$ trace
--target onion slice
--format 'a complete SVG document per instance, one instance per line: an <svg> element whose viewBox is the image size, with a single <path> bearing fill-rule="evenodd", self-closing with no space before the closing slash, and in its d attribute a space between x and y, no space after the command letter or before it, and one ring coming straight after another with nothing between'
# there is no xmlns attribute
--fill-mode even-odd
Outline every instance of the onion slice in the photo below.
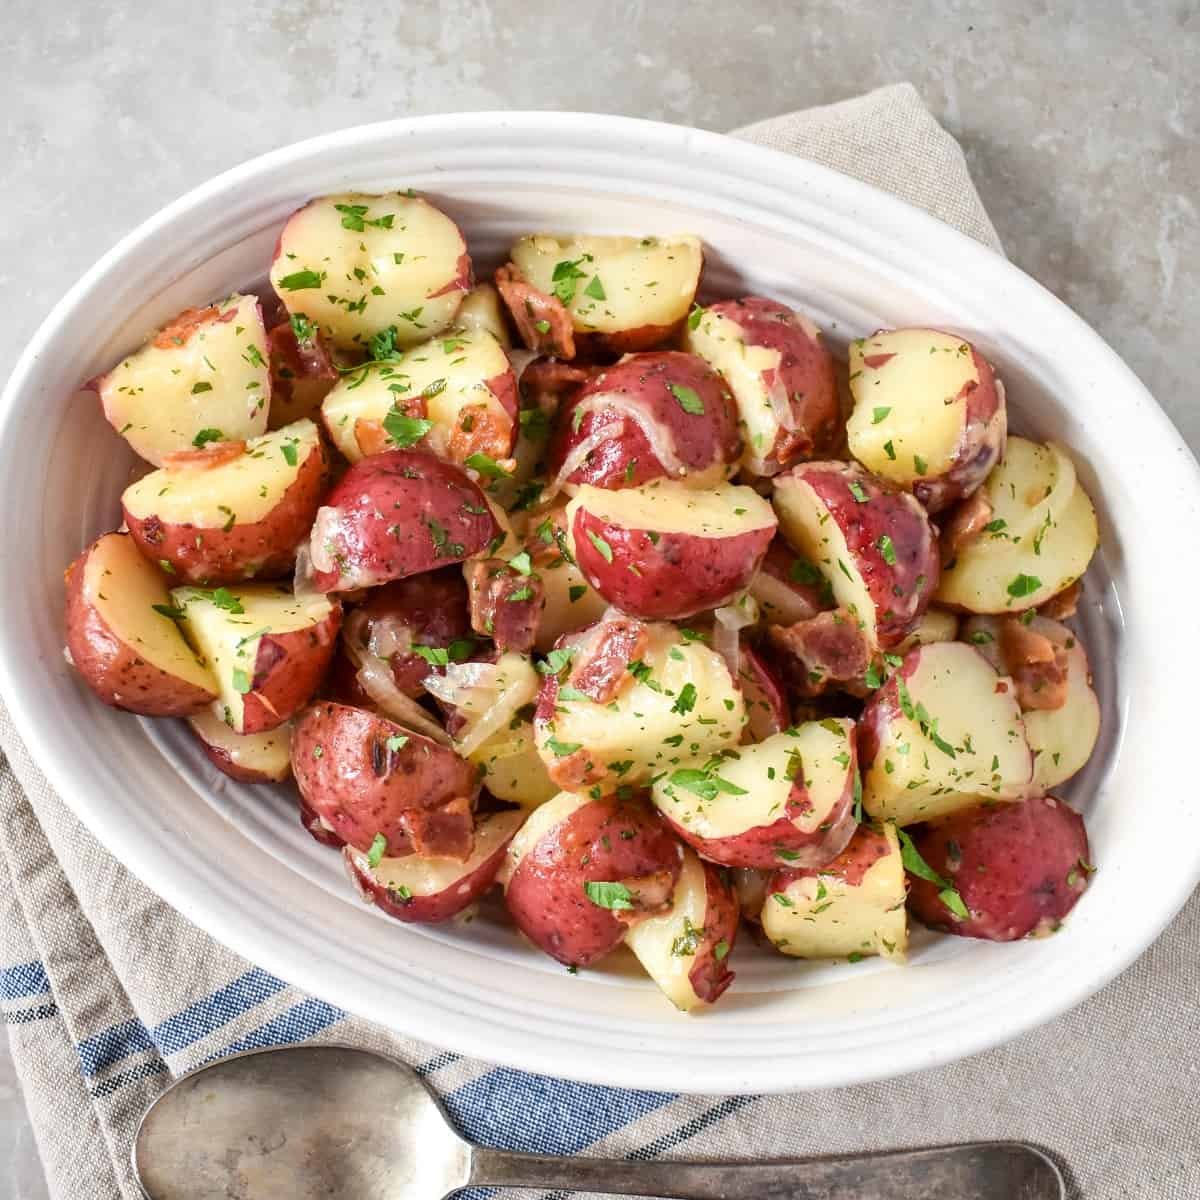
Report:
<svg viewBox="0 0 1200 1200"><path fill-rule="evenodd" d="M445 670L445 676L431 676L424 681L427 689L438 698L462 711L469 719L465 732L454 744L458 752L468 758L495 734L509 725L520 708L534 701L540 688L540 681L530 662L517 654L506 654L496 663L470 663L449 665Z"/></svg>
<svg viewBox="0 0 1200 1200"><path fill-rule="evenodd" d="M448 747L452 745L452 741L443 727L420 705L397 688L389 664L348 638L343 640L344 649L357 669L357 682L385 716L402 726Z"/></svg>
<svg viewBox="0 0 1200 1200"><path fill-rule="evenodd" d="M738 679L740 668L740 630L758 623L758 605L750 594L744 594L731 604L714 610L713 647L725 660L734 682Z"/></svg>

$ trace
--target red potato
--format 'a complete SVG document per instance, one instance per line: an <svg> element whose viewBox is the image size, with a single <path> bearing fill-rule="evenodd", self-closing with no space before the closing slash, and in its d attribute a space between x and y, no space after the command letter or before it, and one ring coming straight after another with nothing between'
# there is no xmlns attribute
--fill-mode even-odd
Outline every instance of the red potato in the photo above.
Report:
<svg viewBox="0 0 1200 1200"><path fill-rule="evenodd" d="M901 963L905 959L908 935L905 907L906 885L899 841L895 827L888 822L880 827L861 826L839 856L818 870L782 869L769 879L761 912L762 929L774 947L789 956L805 958L863 957L875 954Z"/></svg>
<svg viewBox="0 0 1200 1200"><path fill-rule="evenodd" d="M936 531L923 509L910 495L874 477L854 464L828 462L800 464L774 479L774 499L783 538L828 581L837 605L859 620L870 641L884 649L901 642L923 614L938 584L940 559Z"/></svg>
<svg viewBox="0 0 1200 1200"><path fill-rule="evenodd" d="M352 466L330 493L324 506L319 510L311 533L310 550L315 586L323 592L371 587L464 560L487 547L501 530L479 489L460 468L412 450L393 450L371 456Z"/></svg>
<svg viewBox="0 0 1200 1200"><path fill-rule="evenodd" d="M516 378L502 346L487 330L469 332L456 328L388 360L369 364L345 374L326 396L321 409L323 423L336 448L352 463L384 450L417 446L447 461L469 465L477 454L499 463L508 463L516 442L519 418Z"/></svg>
<svg viewBox="0 0 1200 1200"><path fill-rule="evenodd" d="M1087 833L1081 816L1060 800L1047 796L1008 805L972 808L935 823L915 835L914 842L925 862L957 891L969 914L965 920L954 914L941 899L942 885L911 876L909 907L926 925L958 935L1002 942L1056 932L1086 888L1092 871Z"/></svg>
<svg viewBox="0 0 1200 1200"><path fill-rule="evenodd" d="M486 815L477 824L471 855L463 862L442 858L428 858L415 855L381 858L372 867L370 855L352 846L344 846L343 854L349 875L361 897L394 918L407 923L435 923L447 921L463 912L491 888L505 859L505 850L525 819L525 814L518 811L504 811Z"/></svg>
<svg viewBox="0 0 1200 1200"><path fill-rule="evenodd" d="M985 801L1010 801L1028 793L1034 765L1012 681L999 675L976 648L952 641L915 647L869 701L860 719L858 748L863 769L863 806L872 817L905 825L933 819Z"/></svg>
<svg viewBox="0 0 1200 1200"><path fill-rule="evenodd" d="M539 698L534 720L538 748L553 780L567 790L643 783L685 755L714 755L739 744L745 720L745 701L724 658L695 636L689 637L670 624L646 624L627 618L615 617L564 638L552 656Z"/></svg>
<svg viewBox="0 0 1200 1200"><path fill-rule="evenodd" d="M307 315L340 349L365 350L378 331L392 329L395 344L407 347L437 336L452 323L472 282L471 262L463 236L453 221L426 200L411 194L398 192L384 195L346 194L315 198L289 218L281 232L270 274L271 284L290 313Z"/></svg>
<svg viewBox="0 0 1200 1200"><path fill-rule="evenodd" d="M520 931L542 950L564 964L582 967L593 965L621 943L631 925L668 909L681 871L683 850L642 799L599 798L563 793L535 810L509 845L502 877L508 909Z"/></svg>
<svg viewBox="0 0 1200 1200"><path fill-rule="evenodd" d="M831 584L813 564L792 550L782 536L775 536L769 547L758 572L747 589L758 603L762 619L769 624L790 625L814 617L819 613L835 606Z"/></svg>
<svg viewBox="0 0 1200 1200"><path fill-rule="evenodd" d="M340 378L333 355L318 326L309 321L304 313L296 313L289 320L275 326L268 333L269 362L271 375L271 396L269 412L269 427L275 430L302 418L316 419L323 399Z"/></svg>
<svg viewBox="0 0 1200 1200"><path fill-rule="evenodd" d="M613 489L626 488L662 478L682 481L701 490L732 476L741 450L735 402L722 378L698 357L673 351L631 355L596 374L560 408L548 452L548 467L553 480L550 490L586 484Z"/></svg>
<svg viewBox="0 0 1200 1200"><path fill-rule="evenodd" d="M671 828L703 857L726 866L754 868L821 867L840 854L856 829L854 798L858 781L853 721L831 718L804 724L717 757L689 757L653 782L652 800Z"/></svg>
<svg viewBox="0 0 1200 1200"><path fill-rule="evenodd" d="M782 731L790 725L790 713L786 692L778 675L765 658L743 641L739 654L738 683L744 697L747 717L743 740L761 742Z"/></svg>
<svg viewBox="0 0 1200 1200"><path fill-rule="evenodd" d="M255 296L236 295L203 309L186 309L129 357L87 385L98 392L106 418L140 457L160 467L167 453L195 448L206 440L245 440L262 435L267 429L271 379L267 360L268 344L260 303Z"/></svg>
<svg viewBox="0 0 1200 1200"><path fill-rule="evenodd" d="M684 348L702 357L726 379L736 399L744 444L742 463L750 473L761 476L772 475L795 462L829 454L835 445L840 415L832 356L822 341L820 331L808 318L780 303L755 296L715 303L689 319L683 342Z"/></svg>
<svg viewBox="0 0 1200 1200"><path fill-rule="evenodd" d="M292 740L292 770L305 805L348 845L366 853L378 837L384 838L384 854L390 858L414 854L466 862L473 850L473 808L480 789L478 771L454 751L372 712L325 701L307 707L295 721Z"/></svg>
<svg viewBox="0 0 1200 1200"><path fill-rule="evenodd" d="M1004 390L987 361L964 339L945 332L920 328L883 331L851 343L849 354L850 386L855 406L847 424L849 451L873 473L912 492L930 513L936 513L977 489L1004 453L1007 426Z"/></svg>
<svg viewBox="0 0 1200 1200"><path fill-rule="evenodd" d="M700 239L690 235L647 237L577 235L565 237L536 234L522 238L511 248L510 259L526 283L541 294L557 299L572 317L575 349L584 357L646 350L666 343L681 326L693 303L703 261ZM553 316L538 309L537 316L553 322Z"/></svg>
<svg viewBox="0 0 1200 1200"><path fill-rule="evenodd" d="M188 718L189 726L214 766L225 774L240 782L251 783L283 782L291 776L290 750L291 728L287 723L269 731L253 734L237 734L210 709Z"/></svg>
<svg viewBox="0 0 1200 1200"><path fill-rule="evenodd" d="M217 698L217 681L208 663L188 645L171 615L171 602L163 575L142 556L131 537L120 532L102 535L66 569L66 647L69 660L82 679L104 703L147 716L183 716L197 712Z"/></svg>
<svg viewBox="0 0 1200 1200"><path fill-rule="evenodd" d="M296 597L280 585L247 584L210 591L188 587L175 589L169 594L187 638L203 653L217 678L221 716L235 734L253 734L277 728L298 712L315 693L332 658L341 621L341 606L323 596Z"/></svg>
<svg viewBox="0 0 1200 1200"><path fill-rule="evenodd" d="M708 491L697 491L683 484L659 480L639 487L612 491L584 486L567 506L566 514L576 561L590 584L611 603L631 614L652 619L682 619L726 604L752 580L775 533L777 521L769 503L750 488L723 483Z"/></svg>
<svg viewBox="0 0 1200 1200"><path fill-rule="evenodd" d="M274 578L291 574L298 546L306 541L325 489L328 461L317 429L310 420L304 419L244 444L219 443L179 456L168 456L167 464L129 486L122 496L122 511L131 535L144 554L182 582L214 587L254 578Z"/></svg>
<svg viewBox="0 0 1200 1200"><path fill-rule="evenodd" d="M685 851L681 871L668 912L647 918L630 928L625 942L674 1006L684 1012L718 1000L735 978L727 963L737 935L740 913L737 898L717 867L703 862L691 851Z"/></svg>

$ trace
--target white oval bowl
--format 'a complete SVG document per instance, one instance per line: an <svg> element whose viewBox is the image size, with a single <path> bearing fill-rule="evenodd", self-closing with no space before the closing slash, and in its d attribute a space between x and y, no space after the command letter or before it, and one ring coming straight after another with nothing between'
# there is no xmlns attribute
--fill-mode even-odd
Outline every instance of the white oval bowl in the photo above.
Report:
<svg viewBox="0 0 1200 1200"><path fill-rule="evenodd" d="M12 375L0 415L0 681L17 728L55 789L112 853L185 915L235 951L328 1000L407 1034L490 1061L598 1083L700 1093L788 1091L873 1080L942 1063L1000 1043L1080 1002L1132 961L1164 928L1200 878L1192 786L1181 757L1193 734L1188 673L1177 663L1200 582L1194 539L1200 524L1200 470L1169 421L1121 360L1072 312L1002 257L894 198L818 165L720 136L661 124L588 114L463 114L384 123L317 138L256 159L191 192L131 233L74 287L41 326ZM100 706L62 660L63 568L89 540L119 522L118 498L134 460L78 385L128 351L180 308L261 282L283 218L313 194L411 186L427 194L461 223L480 266L493 267L514 235L534 229L699 234L707 245L706 295L761 291L811 312L837 342L892 324L948 326L974 341L1005 378L1016 429L1069 445L1101 516L1102 550L1088 577L1082 625L1106 717L1096 757L1065 792L1085 813L1099 872L1063 930L1054 938L1001 945L916 934L910 966L796 963L741 943L735 955L738 981L713 1012L680 1016L627 961L574 977L524 944L488 909L469 926L406 928L359 904L342 873L340 859L301 831L287 790L242 787L211 769L180 723L139 720Z"/></svg>

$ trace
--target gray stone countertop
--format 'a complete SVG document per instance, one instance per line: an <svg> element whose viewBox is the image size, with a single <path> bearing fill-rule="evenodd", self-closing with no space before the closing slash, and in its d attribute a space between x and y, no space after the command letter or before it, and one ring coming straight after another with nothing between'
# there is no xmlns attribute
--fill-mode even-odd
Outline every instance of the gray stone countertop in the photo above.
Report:
<svg viewBox="0 0 1200 1200"><path fill-rule="evenodd" d="M570 6L545 0L450 0L387 4L329 0L156 1L4 0L5 70L0 80L4 159L0 182L1 377L51 306L84 269L133 226L193 185L254 155L316 133L394 116L480 109L569 109L615 112L722 130L785 111L845 98L883 84L909 79L963 147L980 191L1012 259L1075 308L1122 354L1200 451L1200 347L1195 316L1200 303L1200 9L1193 0L917 1L894 4L845 1L662 4L638 0ZM15 1077L0 1043L0 1197L36 1200L46 1195Z"/></svg>

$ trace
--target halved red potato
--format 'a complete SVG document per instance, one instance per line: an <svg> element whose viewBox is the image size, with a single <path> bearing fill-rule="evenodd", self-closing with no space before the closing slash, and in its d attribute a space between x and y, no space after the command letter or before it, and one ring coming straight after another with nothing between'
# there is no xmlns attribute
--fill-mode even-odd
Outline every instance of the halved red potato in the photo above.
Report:
<svg viewBox="0 0 1200 1200"><path fill-rule="evenodd" d="M939 580L939 556L936 532L923 508L908 494L870 475L855 464L829 462L801 464L774 478L774 501L784 539L821 573L830 586L836 603L861 622L869 640L885 648L895 645L909 633L927 607Z"/></svg>
<svg viewBox="0 0 1200 1200"><path fill-rule="evenodd" d="M471 284L471 263L463 235L451 219L423 198L399 192L382 195L346 194L315 198L289 218L281 232L269 280L290 313L303 313L322 328L339 348L367 350L371 338L381 330L394 329L394 344L407 347L438 335L452 323Z"/></svg>
<svg viewBox="0 0 1200 1200"><path fill-rule="evenodd" d="M460 914L490 889L504 860L507 846L525 819L525 814L517 810L491 813L480 819L475 830L473 850L465 861L412 855L379 858L372 866L372 855L348 844L343 849L343 856L351 879L362 898L398 920L409 923L434 923L446 921Z"/></svg>
<svg viewBox="0 0 1200 1200"><path fill-rule="evenodd" d="M500 530L482 492L460 468L417 450L393 450L370 456L351 466L318 511L309 540L314 585L321 591L344 591L373 586L462 561L487 547Z"/></svg>
<svg viewBox="0 0 1200 1200"><path fill-rule="evenodd" d="M710 757L684 756L679 765L662 773L652 785L652 801L674 831L705 858L726 866L770 869L789 864L797 869L822 867L842 852L856 828L854 798L858 781L853 720L828 718L791 728L760 742Z"/></svg>
<svg viewBox="0 0 1200 1200"><path fill-rule="evenodd" d="M693 303L702 265L702 249L699 239L691 235L647 237L577 235L561 237L535 233L519 240L511 249L510 259L532 287L561 301L573 318L576 348L583 354L622 353L650 349L668 340L682 324Z"/></svg>
<svg viewBox="0 0 1200 1200"><path fill-rule="evenodd" d="M302 313L294 313L290 319L275 326L268 333L269 360L271 376L271 395L269 411L269 426L275 430L302 418L315 419L325 396L338 381L340 376L331 350L319 328Z"/></svg>
<svg viewBox="0 0 1200 1200"><path fill-rule="evenodd" d="M383 450L417 446L451 462L473 466L474 455L486 456L485 470L495 473L512 454L518 427L518 405L515 375L502 346L490 332L453 329L433 340L414 347L395 360L369 364L344 375L322 402L322 420L337 449L352 463Z"/></svg>
<svg viewBox="0 0 1200 1200"><path fill-rule="evenodd" d="M321 700L305 709L295 720L292 739L292 769L304 803L347 844L368 853L378 837L383 839L383 853L391 858L413 854L467 861L473 849L473 807L479 791L478 771L453 750L370 711Z"/></svg>
<svg viewBox="0 0 1200 1200"><path fill-rule="evenodd" d="M448 665L428 681L429 689L450 711L447 725L458 753L478 767L488 791L496 798L531 809L551 798L557 791L537 750L531 715L542 682L530 659L517 653L500 654L494 662L470 662Z"/></svg>
<svg viewBox="0 0 1200 1200"><path fill-rule="evenodd" d="M105 417L139 456L159 467L169 452L193 449L208 441L244 440L262 435L267 429L271 379L269 370L267 337L260 304L255 296L234 295L204 309L186 309L130 356L88 384L99 393Z"/></svg>
<svg viewBox="0 0 1200 1200"><path fill-rule="evenodd" d="M772 506L749 487L721 483L710 490L698 491L682 483L658 480L641 486L614 491L584 485L567 507L566 514L576 560L585 577L600 594L627 613L652 619L679 619L722 606L745 588L757 571L778 526Z"/></svg>
<svg viewBox="0 0 1200 1200"><path fill-rule="evenodd" d="M736 405L724 380L699 357L674 351L632 355L597 373L559 409L548 453L548 468L552 477L550 492L585 484L614 489L625 488L661 478L680 480L699 490L727 480L735 471L740 449Z"/></svg>
<svg viewBox="0 0 1200 1200"><path fill-rule="evenodd" d="M1004 390L990 366L968 342L958 336L933 329L914 328L880 332L851 343L849 352L850 386L855 406L847 424L849 451L873 473L912 492L932 514L977 489L1004 452L1007 423Z"/></svg>
<svg viewBox="0 0 1200 1200"><path fill-rule="evenodd" d="M1087 763L1095 747L1101 724L1101 706L1091 684L1091 674L1085 649L1075 633L1063 624L1038 615L1030 619L974 616L964 625L964 637L998 669L1014 677L1027 739L1035 759L1031 792L1042 795L1069 779Z"/></svg>
<svg viewBox="0 0 1200 1200"><path fill-rule="evenodd" d="M751 581L748 590L758 604L763 621L769 624L789 625L815 617L819 612L835 607L832 585L815 565L791 548L782 536L777 535L770 544L759 571Z"/></svg>
<svg viewBox="0 0 1200 1200"><path fill-rule="evenodd" d="M146 716L184 716L198 711L217 698L217 681L209 664L190 647L180 632L163 574L142 556L132 538L125 533L107 533L90 546L67 568L65 627L68 660L87 684L104 703Z"/></svg>
<svg viewBox="0 0 1200 1200"><path fill-rule="evenodd" d="M936 596L938 603L979 613L1017 612L1039 606L1070 587L1084 574L1100 538L1094 507L1077 479L1074 464L1066 452L1054 443L1041 444L1010 436L1002 462L989 475L983 488L992 509L992 518L980 536L960 548L954 561L944 567Z"/></svg>
<svg viewBox="0 0 1200 1200"><path fill-rule="evenodd" d="M165 466L130 485L122 495L123 514L130 533L145 555L183 582L214 586L256 578L274 578L292 573L298 547L306 541L321 500L327 476L327 458L315 423L304 419L243 444L219 443L182 455L170 455Z"/></svg>
<svg viewBox="0 0 1200 1200"><path fill-rule="evenodd" d="M475 285L465 296L455 317L455 322L458 328L468 333L485 332L493 336L505 351L511 349L511 338L500 297L495 287L487 282Z"/></svg>
<svg viewBox="0 0 1200 1200"><path fill-rule="evenodd" d="M1000 675L974 647L953 641L915 647L867 704L860 721L858 747L863 769L863 805L872 817L905 825L926 821L987 801L1010 801L1027 793L1033 777L1033 762L1012 680Z"/></svg>
<svg viewBox="0 0 1200 1200"><path fill-rule="evenodd" d="M766 936L782 954L803 958L859 958L875 954L901 963L905 959L908 936L905 906L906 892L905 874L896 828L887 822L879 827L861 825L841 855L818 870L781 869L771 877L761 912L761 925Z"/></svg>
<svg viewBox="0 0 1200 1200"><path fill-rule="evenodd" d="M311 700L334 653L341 620L341 605L321 595L293 596L284 585L245 584L211 591L188 587L173 589L170 597L188 639L204 654L216 676L219 689L219 711L226 724L237 734L257 733L280 726Z"/></svg>
<svg viewBox="0 0 1200 1200"><path fill-rule="evenodd" d="M702 357L726 379L735 396L744 445L742 463L747 470L758 476L772 475L796 461L828 455L834 447L840 416L832 356L821 340L820 330L805 316L780 303L755 295L716 303L690 317L683 338L684 348Z"/></svg>
<svg viewBox="0 0 1200 1200"><path fill-rule="evenodd" d="M291 776L290 748L291 726L287 723L265 732L249 734L237 734L218 716L209 709L188 718L188 723L210 761L223 773L240 782L253 783L283 782Z"/></svg>
<svg viewBox="0 0 1200 1200"><path fill-rule="evenodd" d="M685 849L680 874L667 913L645 918L626 933L626 943L650 976L676 1008L686 1012L704 1004L714 1003L735 979L728 966L728 957L736 941L740 913L736 896L718 868L699 859L694 853Z"/></svg>
<svg viewBox="0 0 1200 1200"><path fill-rule="evenodd" d="M564 964L587 967L619 946L631 925L668 909L681 871L683 849L641 798L600 797L562 793L535 810L509 844L501 876L508 908L520 931L542 950Z"/></svg>
<svg viewBox="0 0 1200 1200"><path fill-rule="evenodd" d="M538 748L555 783L568 790L582 790L597 785L639 784L687 757L704 757L738 745L745 719L745 701L723 657L698 638L665 623L646 624L618 616L566 637L550 657L534 720Z"/></svg>
<svg viewBox="0 0 1200 1200"><path fill-rule="evenodd" d="M968 914L965 919L946 906L941 885L913 875L908 902L914 914L927 925L953 934L996 941L1055 933L1086 888L1093 870L1086 829L1081 816L1062 801L1048 795L1009 805L973 808L936 822L914 836L915 846L927 865L956 891Z"/></svg>

